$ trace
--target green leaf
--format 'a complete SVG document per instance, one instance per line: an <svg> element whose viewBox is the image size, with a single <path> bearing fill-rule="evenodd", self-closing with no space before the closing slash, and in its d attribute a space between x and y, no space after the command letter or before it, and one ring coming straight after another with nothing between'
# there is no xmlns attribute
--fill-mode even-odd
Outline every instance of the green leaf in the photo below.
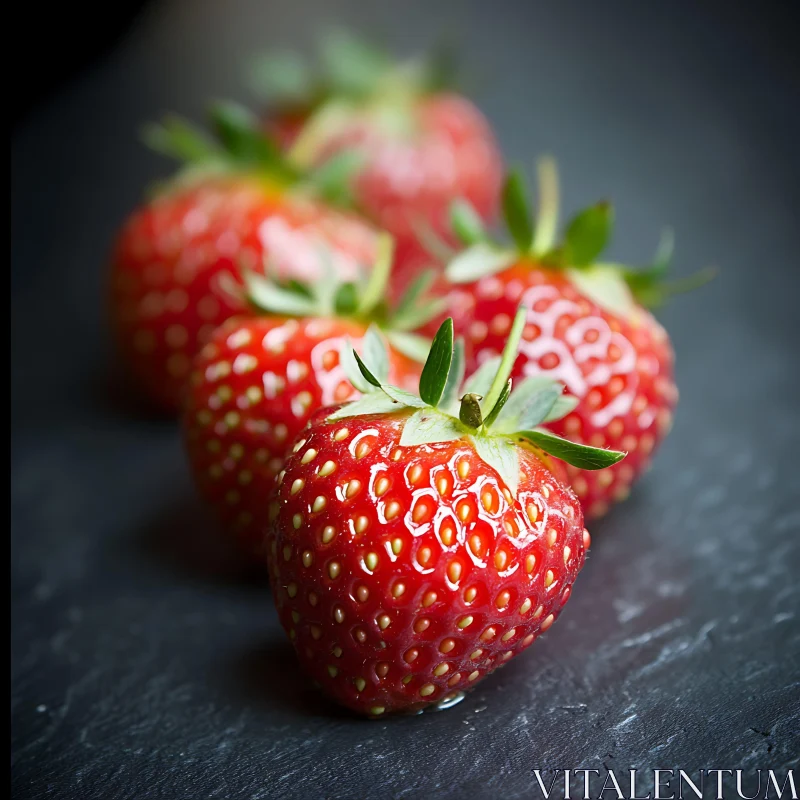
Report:
<svg viewBox="0 0 800 800"><path fill-rule="evenodd" d="M500 366L501 360L501 356L496 356L485 360L471 376L465 382L462 389L462 393L472 393L477 394L483 397L487 395Z"/></svg>
<svg viewBox="0 0 800 800"><path fill-rule="evenodd" d="M309 298L309 299L313 299L314 295L309 286L294 278L290 278L285 281L285 287L290 290Z"/></svg>
<svg viewBox="0 0 800 800"><path fill-rule="evenodd" d="M498 417L494 427L495 431L499 432L510 433L535 427L544 421L563 392L563 385L552 379L545 376L532 376L522 380L514 390L509 401Z"/></svg>
<svg viewBox="0 0 800 800"><path fill-rule="evenodd" d="M459 409L459 418L462 423L468 427L476 430L483 425L483 417L480 404L481 396L473 393L465 393L461 399Z"/></svg>
<svg viewBox="0 0 800 800"><path fill-rule="evenodd" d="M355 352L349 337L346 337L340 348L340 364L347 378L354 387L359 391L363 393L372 392L374 387L364 379L355 356Z"/></svg>
<svg viewBox="0 0 800 800"><path fill-rule="evenodd" d="M445 273L448 280L454 283L466 283L475 281L484 276L495 274L506 269L511 266L517 261L518 255L513 251L481 242L470 247L457 254L447 265Z"/></svg>
<svg viewBox="0 0 800 800"><path fill-rule="evenodd" d="M427 404L416 395L392 384L383 384L381 388L392 400L407 407L418 408L428 408Z"/></svg>
<svg viewBox="0 0 800 800"><path fill-rule="evenodd" d="M448 41L438 41L429 51L424 64L423 88L429 93L437 93L451 90L455 87L457 74L460 60L458 50L454 42Z"/></svg>
<svg viewBox="0 0 800 800"><path fill-rule="evenodd" d="M430 352L421 373L419 385L419 394L421 399L434 408L438 405L447 382L453 356L453 321L451 317L444 321L435 335L432 342Z"/></svg>
<svg viewBox="0 0 800 800"><path fill-rule="evenodd" d="M525 253L530 251L533 240L533 218L530 201L527 196L523 180L519 172L511 171L508 175L502 191L502 203L505 220L509 231L519 251Z"/></svg>
<svg viewBox="0 0 800 800"><path fill-rule="evenodd" d="M211 119L215 129L227 152L235 159L240 162L283 170L283 160L277 146L264 132L257 117L244 107L231 102L221 102L213 105L210 111Z"/></svg>
<svg viewBox="0 0 800 800"><path fill-rule="evenodd" d="M250 70L250 83L258 94L278 106L300 106L311 100L315 89L315 82L312 71L304 58L300 54L290 51L265 53L254 61Z"/></svg>
<svg viewBox="0 0 800 800"><path fill-rule="evenodd" d="M348 316L355 313L358 303L358 289L356 284L352 282L346 282L338 285L335 289L333 300L333 306L335 314L339 316ZM320 285L326 285L324 281L320 281ZM335 281L331 281L328 285L332 282L335 286Z"/></svg>
<svg viewBox="0 0 800 800"><path fill-rule="evenodd" d="M423 300L400 317L390 312L390 324L394 330L412 331L422 327L434 319L439 317L447 310L448 300L444 297L431 297Z"/></svg>
<svg viewBox="0 0 800 800"><path fill-rule="evenodd" d="M381 391L372 391L366 393L361 397L345 405L326 418L331 421L350 417L374 414L388 414L403 410L404 406L394 402Z"/></svg>
<svg viewBox="0 0 800 800"><path fill-rule="evenodd" d="M280 287L272 281L249 270L240 270L245 286L246 294L249 301L258 308L269 313L300 317L317 315L318 311L317 303L307 295L297 291Z"/></svg>
<svg viewBox="0 0 800 800"><path fill-rule="evenodd" d="M674 295L681 294L692 291L705 285L711 281L718 275L719 271L716 266L710 265L682 279L662 283L660 287L662 291L662 295L660 299L661 305Z"/></svg>
<svg viewBox="0 0 800 800"><path fill-rule="evenodd" d="M389 362L388 355L383 338L374 324L371 324L366 333L363 340L363 358L371 371L381 384L388 380L389 370Z"/></svg>
<svg viewBox="0 0 800 800"><path fill-rule="evenodd" d="M402 317L404 314L413 309L417 302L428 290L432 284L436 276L435 271L429 269L420 273L409 286L402 295L394 311L394 318Z"/></svg>
<svg viewBox="0 0 800 800"><path fill-rule="evenodd" d="M536 375L523 378L515 387L507 403L498 416L493 428L494 433L513 433L521 429L519 421L530 399L543 390L555 383L553 379L543 375Z"/></svg>
<svg viewBox="0 0 800 800"><path fill-rule="evenodd" d="M674 248L674 234L671 228L665 228L662 233L652 264L647 271L652 276L663 279L667 276L672 259Z"/></svg>
<svg viewBox="0 0 800 800"><path fill-rule="evenodd" d="M429 222L421 215L411 214L408 219L412 231L425 252L437 262L448 263L453 259L457 251L437 233Z"/></svg>
<svg viewBox="0 0 800 800"><path fill-rule="evenodd" d="M683 279L669 282L667 280L674 242L674 238L670 229L666 229L663 233L652 264L646 268L638 269L618 268L637 302L648 308L658 308L668 301L673 295L691 291L705 285L717 275L717 268L708 266Z"/></svg>
<svg viewBox="0 0 800 800"><path fill-rule="evenodd" d="M627 453L592 447L571 442L542 429L535 429L526 431L519 431L518 435L528 440L549 454L581 469L594 470L605 468L619 462L625 457Z"/></svg>
<svg viewBox="0 0 800 800"><path fill-rule="evenodd" d="M431 408L425 408L414 413L405 423L400 441L400 446L409 446L442 442L457 440L465 436L465 430L458 421Z"/></svg>
<svg viewBox="0 0 800 800"><path fill-rule="evenodd" d="M394 240L389 234L383 233L378 236L376 247L376 259L355 312L363 316L368 315L383 298L385 293L387 284L393 261L394 249Z"/></svg>
<svg viewBox="0 0 800 800"><path fill-rule="evenodd" d="M516 496L519 484L519 462L517 449L513 442L507 439L487 436L472 436L472 441L479 457L497 472L511 493Z"/></svg>
<svg viewBox="0 0 800 800"><path fill-rule="evenodd" d="M360 371L365 380L373 386L380 388L381 386L380 382L372 373L355 350L353 350L353 354Z"/></svg>
<svg viewBox="0 0 800 800"><path fill-rule="evenodd" d="M384 53L361 40L343 31L334 31L325 40L321 49L321 61L322 67L334 92L340 94L364 97L372 94L377 87L379 80L390 66L390 60Z"/></svg>
<svg viewBox="0 0 800 800"><path fill-rule="evenodd" d="M492 408L486 417L484 424L487 429L491 428L498 415L505 405L506 404L511 393L512 384L512 380L509 378L506 383Z"/></svg>
<svg viewBox="0 0 800 800"><path fill-rule="evenodd" d="M575 409L579 403L579 399L573 395L561 394L556 400L551 410L542 421L545 423L561 419Z"/></svg>
<svg viewBox="0 0 800 800"><path fill-rule="evenodd" d="M629 317L635 311L636 305L633 295L617 265L605 264L596 264L582 269L566 269L567 276L578 290L600 306L614 314L624 317Z"/></svg>
<svg viewBox="0 0 800 800"><path fill-rule="evenodd" d="M287 160L296 167L302 170L308 170L315 166L325 144L348 126L357 110L354 104L350 101L337 98L324 103L314 111L305 123L292 144L287 155Z"/></svg>
<svg viewBox="0 0 800 800"><path fill-rule="evenodd" d="M161 123L152 123L145 126L142 132L142 137L146 145L156 152L189 164L195 164L219 159L222 155L218 146L198 127L175 115L170 115Z"/></svg>
<svg viewBox="0 0 800 800"><path fill-rule="evenodd" d="M457 238L465 245L471 245L486 239L486 231L482 219L470 202L465 199L456 199L450 206L450 224Z"/></svg>
<svg viewBox="0 0 800 800"><path fill-rule="evenodd" d="M564 386L559 383L553 382L550 386L544 387L530 397L519 419L519 425L524 429L530 429L545 421L563 392Z"/></svg>
<svg viewBox="0 0 800 800"><path fill-rule="evenodd" d="M447 380L440 403L443 408L448 409L454 407L458 399L458 391L464 378L465 364L464 344L463 339L460 337L455 340L453 352L453 356Z"/></svg>
<svg viewBox="0 0 800 800"><path fill-rule="evenodd" d="M609 241L613 224L613 207L607 202L600 202L577 214L570 222L565 233L565 252L566 266L582 267L592 264L600 255Z"/></svg>
<svg viewBox="0 0 800 800"><path fill-rule="evenodd" d="M320 198L336 206L349 206L353 204L352 181L364 165L364 153L354 149L346 149L327 159L320 165L311 170L307 174L307 182Z"/></svg>
<svg viewBox="0 0 800 800"><path fill-rule="evenodd" d="M447 305L447 300L443 297L428 297L426 293L437 275L434 270L428 269L419 274L406 290L390 316L392 329L407 331L415 330L439 315L444 311Z"/></svg>
<svg viewBox="0 0 800 800"><path fill-rule="evenodd" d="M420 363L424 363L429 352L431 343L429 339L419 335L403 331L391 330L386 330L384 333L391 346L396 350L412 360Z"/></svg>

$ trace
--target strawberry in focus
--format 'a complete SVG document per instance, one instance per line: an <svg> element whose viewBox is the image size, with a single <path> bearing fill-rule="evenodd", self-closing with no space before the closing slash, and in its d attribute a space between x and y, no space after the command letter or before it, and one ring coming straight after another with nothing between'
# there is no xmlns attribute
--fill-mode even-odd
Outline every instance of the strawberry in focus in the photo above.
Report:
<svg viewBox="0 0 800 800"><path fill-rule="evenodd" d="M391 316L380 301L391 261L391 241L384 234L379 243L380 256L360 297L353 283L343 282L337 287L318 282L314 290L288 290L257 275L245 274L245 298L255 313L235 316L216 329L194 361L183 414L183 426L190 467L197 487L225 528L249 552L258 553L263 546L269 495L289 445L317 409L358 397L340 362L340 351L349 342L369 350L378 334L367 326L378 319L388 338L388 378L402 386L415 385L420 372L419 347L426 351L427 344L401 332L414 326L428 312L418 296L399 303Z"/></svg>
<svg viewBox="0 0 800 800"><path fill-rule="evenodd" d="M432 259L429 251L420 240L427 232L449 240L448 209L456 197L466 197L484 221L490 223L496 216L502 179L502 159L489 123L468 99L446 89L448 65L434 59L395 63L385 54L341 32L328 38L321 52L321 72L326 78L321 82L307 64L291 53L267 57L258 73L263 93L272 99L275 110L266 123L269 131L275 133L286 149L290 160L303 168L324 163L344 152L356 153L361 161L352 184L356 204L368 217L395 237L398 248L394 284L403 289Z"/></svg>
<svg viewBox="0 0 800 800"><path fill-rule="evenodd" d="M595 469L617 462L624 454L578 446L543 431L538 424L561 413L563 387L551 381L524 382L514 394L507 379L524 321L524 311L517 316L504 358L489 362L458 391L464 362L453 342L451 319L440 326L420 378L419 397L384 382L378 359L360 359L352 379L366 394L344 407L319 411L297 438L277 481L270 509L269 556L271 582L279 615L305 671L337 702L370 717L455 703L465 690L522 651L552 625L567 600L589 544L578 499L549 467L546 451Z"/></svg>
<svg viewBox="0 0 800 800"><path fill-rule="evenodd" d="M604 515L612 503L627 498L632 483L646 470L657 447L669 431L678 397L673 370L674 356L668 334L646 307L661 303L669 293L690 287L664 284L670 249L663 245L650 269L638 270L597 261L610 235L613 213L609 204L602 202L577 215L567 226L562 244L556 245L557 181L554 164L541 162L540 216L535 226L522 182L516 174L509 175L504 191L504 212L514 245L507 248L491 242L479 219L465 202L453 205L452 223L466 249L453 258L445 272L451 284L445 312L454 318L456 332L464 337L468 371L501 351L518 304L527 307L526 325L512 377L545 375L565 384L575 406L565 417L548 422L548 429L579 443L628 451L625 462L596 473L567 464L569 479L589 520ZM700 272L689 284L703 283L709 275Z"/></svg>
<svg viewBox="0 0 800 800"><path fill-rule="evenodd" d="M121 230L113 253L111 283L111 318L121 353L146 394L158 405L171 411L178 408L192 359L217 326L232 315L247 310L232 294L221 289L220 280L231 278L241 283L240 268L258 269L265 262L282 279L315 280L320 274L320 263L326 258L341 279L354 279L361 264L372 263L376 256L377 230L355 216L336 210L322 200L338 192L336 169L303 175L286 165L252 119L237 107L219 106L213 112L221 146L175 118L149 131L149 140L155 148L186 161L187 167L160 193L131 215Z"/></svg>

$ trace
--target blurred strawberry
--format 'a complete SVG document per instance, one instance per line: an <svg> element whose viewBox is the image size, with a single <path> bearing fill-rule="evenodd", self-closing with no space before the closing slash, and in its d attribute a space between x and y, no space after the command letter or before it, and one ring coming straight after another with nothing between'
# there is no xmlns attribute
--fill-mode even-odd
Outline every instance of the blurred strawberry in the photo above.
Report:
<svg viewBox="0 0 800 800"><path fill-rule="evenodd" d="M423 240L434 234L449 240L448 211L452 199L466 197L485 222L491 222L496 215L502 178L502 159L490 126L479 110L465 97L447 90L449 60L442 58L394 63L386 54L340 32L327 39L321 51L321 78L295 54L279 54L266 58L258 71L259 85L276 107L267 124L287 149L291 162L303 167L324 163L341 152L356 152L362 159L352 186L359 209L396 238L398 247L395 283L404 287L421 269L431 263L431 255Z"/></svg>
<svg viewBox="0 0 800 800"><path fill-rule="evenodd" d="M682 285L664 283L671 249L668 236L651 267L638 271L616 264L597 262L611 234L613 211L609 203L599 203L574 217L566 228L562 244L554 244L557 222L557 177L553 163L544 160L541 166L540 214L535 226L523 183L516 173L509 174L503 193L505 220L514 245L500 245L490 240L478 216L465 201L453 204L452 223L466 249L452 259L445 274L454 285L447 297L447 313L454 317L456 332L464 336L468 372L501 351L517 306L521 303L528 309L527 322L512 376L537 380L544 376L562 381L572 397L573 410L561 419L548 422L548 428L579 443L628 451L625 461L597 474L568 465L569 477L588 518L603 516L613 502L626 499L632 483L648 466L653 454L670 428L678 394L673 375L673 351L667 333L646 308L663 302L670 293L703 283L710 276L705 271Z"/></svg>
<svg viewBox="0 0 800 800"><path fill-rule="evenodd" d="M286 288L255 274L245 273L245 296L255 313L233 317L217 329L195 359L183 419L189 462L197 486L227 530L250 551L260 551L267 522L268 497L289 445L318 408L358 397L340 362L340 352L349 340L370 356L384 350L383 337L388 341L387 376L393 382L411 389L416 384L428 342L406 333L436 309L420 298L418 287L391 311L382 299L391 261L391 240L385 233L379 246L380 256L369 277L359 286L348 282L337 285L329 277L306 286L294 282ZM373 323L379 324L382 334L369 326Z"/></svg>
<svg viewBox="0 0 800 800"><path fill-rule="evenodd" d="M376 255L377 231L361 219L330 207L328 200L342 201L352 159L346 154L317 171L303 172L287 164L255 119L234 105L218 105L211 113L219 141L214 141L176 117L147 131L147 139L155 149L187 162L183 170L154 197L129 217L117 240L112 260L111 316L122 354L148 396L165 409L176 409L194 355L222 321L246 308L230 293L220 289L220 278L241 282L239 266L260 270L265 264L282 279L314 280L321 275L321 265L327 261L341 279L353 279L360 265L372 263Z"/></svg>

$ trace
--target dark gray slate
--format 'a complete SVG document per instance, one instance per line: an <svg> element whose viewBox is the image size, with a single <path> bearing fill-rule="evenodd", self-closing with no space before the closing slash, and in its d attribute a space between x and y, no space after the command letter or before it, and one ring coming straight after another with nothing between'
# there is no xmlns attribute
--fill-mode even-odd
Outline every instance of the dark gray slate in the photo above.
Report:
<svg viewBox="0 0 800 800"><path fill-rule="evenodd" d="M103 798L534 798L533 768L788 768L800 751L799 505L796 454L800 440L798 361L798 80L785 6L767 4L761 12L712 3L367 3L354 0L215 3L182 1L149 7L120 46L31 117L12 140L12 167L12 784L16 797ZM508 156L524 163L543 150L560 157L569 208L608 194L618 207L617 257L642 261L667 221L678 231L677 274L716 262L723 272L714 285L676 302L661 315L674 336L682 398L674 432L630 501L594 528L595 547L562 621L531 650L446 713L366 724L321 703L297 675L264 586L218 539L194 501L173 423L143 417L117 379L102 317L104 262L115 227L164 166L133 137L138 124L168 108L198 114L207 95L247 97L237 82L244 58L266 43L309 43L332 20L383 33L400 52L410 52L449 28L462 37L476 97L494 121Z"/></svg>

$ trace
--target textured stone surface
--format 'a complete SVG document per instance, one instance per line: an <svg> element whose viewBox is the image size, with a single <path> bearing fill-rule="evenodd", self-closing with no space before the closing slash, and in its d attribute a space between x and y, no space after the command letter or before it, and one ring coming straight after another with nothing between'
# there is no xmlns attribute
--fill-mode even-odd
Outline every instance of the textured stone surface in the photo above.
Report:
<svg viewBox="0 0 800 800"><path fill-rule="evenodd" d="M116 51L29 119L13 140L12 467L12 781L16 797L536 798L532 768L786 768L800 751L799 502L795 452L800 444L797 297L798 105L788 51L767 39L763 20L716 14L714 5L557 4L411 3L398 7L354 2L215 3L186 1L151 7ZM608 193L618 206L618 257L644 260L666 221L678 231L677 274L714 261L724 270L714 285L676 302L661 315L674 335L682 397L673 434L629 502L595 527L592 555L561 620L538 644L446 713L376 722L360 722L321 702L298 676L264 585L214 535L190 489L174 424L144 417L116 379L102 319L103 263L115 226L163 166L134 141L135 126L169 107L197 114L206 95L235 95L242 58L265 43L310 42L309 18L384 30L398 49L412 49L452 23L463 32L478 99L495 122L508 156L524 163L544 149L560 157L569 208Z"/></svg>

